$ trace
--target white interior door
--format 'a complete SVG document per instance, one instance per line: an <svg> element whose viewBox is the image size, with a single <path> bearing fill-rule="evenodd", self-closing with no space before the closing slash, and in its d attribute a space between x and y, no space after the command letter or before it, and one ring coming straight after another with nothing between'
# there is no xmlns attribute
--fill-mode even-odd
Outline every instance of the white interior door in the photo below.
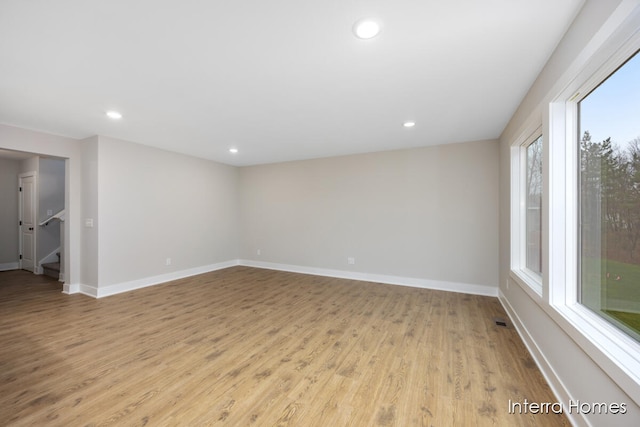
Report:
<svg viewBox="0 0 640 427"><path fill-rule="evenodd" d="M20 268L34 273L36 246L35 234L36 220L36 177L34 172L28 174L21 174L19 178L19 206L20 216L19 220L20 234Z"/></svg>

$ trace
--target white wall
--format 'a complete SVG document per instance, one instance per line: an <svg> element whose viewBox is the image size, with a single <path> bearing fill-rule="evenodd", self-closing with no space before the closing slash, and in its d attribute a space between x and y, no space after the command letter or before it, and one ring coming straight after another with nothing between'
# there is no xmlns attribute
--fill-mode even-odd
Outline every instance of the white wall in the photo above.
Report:
<svg viewBox="0 0 640 427"><path fill-rule="evenodd" d="M509 123L500 139L500 288L501 300L509 312L561 402L566 405L569 400L587 402L626 403L628 412L624 415L571 414L572 422L577 425L636 426L640 417L640 409L637 396L627 395L628 388L603 369L606 357L585 340L574 334L568 334L565 324L548 301L546 288L544 298L534 298L509 276L510 266L510 169L510 145L525 128L536 121L543 124L543 135L549 135L549 103L569 82L590 57L620 23L626 13L640 3L636 0L616 0L606 1L588 0ZM619 378L624 378L624 373L619 372Z"/></svg>
<svg viewBox="0 0 640 427"><path fill-rule="evenodd" d="M426 280L425 285L456 289L463 283L470 292L486 293L497 288L498 226L498 141L481 141L460 144L246 167L240 168L241 257L252 262L280 264L310 268ZM347 263L347 257L355 258L354 266ZM409 280L407 284L422 284Z"/></svg>
<svg viewBox="0 0 640 427"><path fill-rule="evenodd" d="M0 158L0 200L3 200L0 204L0 271L13 268L17 268L19 252L18 227L18 177L20 166L20 160Z"/></svg>

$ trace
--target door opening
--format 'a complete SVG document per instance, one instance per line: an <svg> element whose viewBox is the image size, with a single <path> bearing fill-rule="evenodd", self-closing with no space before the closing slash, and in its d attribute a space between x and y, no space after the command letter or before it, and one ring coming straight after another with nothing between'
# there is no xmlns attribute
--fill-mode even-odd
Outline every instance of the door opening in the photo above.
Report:
<svg viewBox="0 0 640 427"><path fill-rule="evenodd" d="M28 172L19 175L19 241L19 268L29 271L35 272L36 244L36 223L37 201L36 197L37 181L37 172Z"/></svg>

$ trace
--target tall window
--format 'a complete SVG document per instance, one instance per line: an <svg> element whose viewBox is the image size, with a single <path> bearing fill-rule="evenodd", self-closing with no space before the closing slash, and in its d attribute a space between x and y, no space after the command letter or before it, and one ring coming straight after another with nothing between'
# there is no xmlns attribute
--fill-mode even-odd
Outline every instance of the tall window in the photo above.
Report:
<svg viewBox="0 0 640 427"><path fill-rule="evenodd" d="M542 129L538 122L532 120L515 139L511 148L512 185L511 190L511 268L510 277L534 298L542 297L542 236L543 155L543 144Z"/></svg>
<svg viewBox="0 0 640 427"><path fill-rule="evenodd" d="M580 277L579 302L593 311L640 342L640 54L636 54L579 102L579 217L579 273Z"/></svg>
<svg viewBox="0 0 640 427"><path fill-rule="evenodd" d="M525 193L526 213L526 235L525 239L526 249L526 267L530 270L539 275L542 273L541 257L541 233L542 229L541 225L542 183L542 135L527 146L526 151L526 189Z"/></svg>

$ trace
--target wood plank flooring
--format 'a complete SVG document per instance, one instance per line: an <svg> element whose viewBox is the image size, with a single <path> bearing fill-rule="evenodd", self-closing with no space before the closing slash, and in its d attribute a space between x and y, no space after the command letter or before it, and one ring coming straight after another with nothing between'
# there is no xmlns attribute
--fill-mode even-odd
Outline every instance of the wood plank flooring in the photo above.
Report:
<svg viewBox="0 0 640 427"><path fill-rule="evenodd" d="M0 272L0 425L75 426L145 425L312 426L569 426L562 414L509 414L508 401L555 402L554 397L514 329L495 326L493 317L507 317L496 298L377 284L241 267L236 267L97 300L81 295L63 295L60 282L22 272Z"/></svg>

